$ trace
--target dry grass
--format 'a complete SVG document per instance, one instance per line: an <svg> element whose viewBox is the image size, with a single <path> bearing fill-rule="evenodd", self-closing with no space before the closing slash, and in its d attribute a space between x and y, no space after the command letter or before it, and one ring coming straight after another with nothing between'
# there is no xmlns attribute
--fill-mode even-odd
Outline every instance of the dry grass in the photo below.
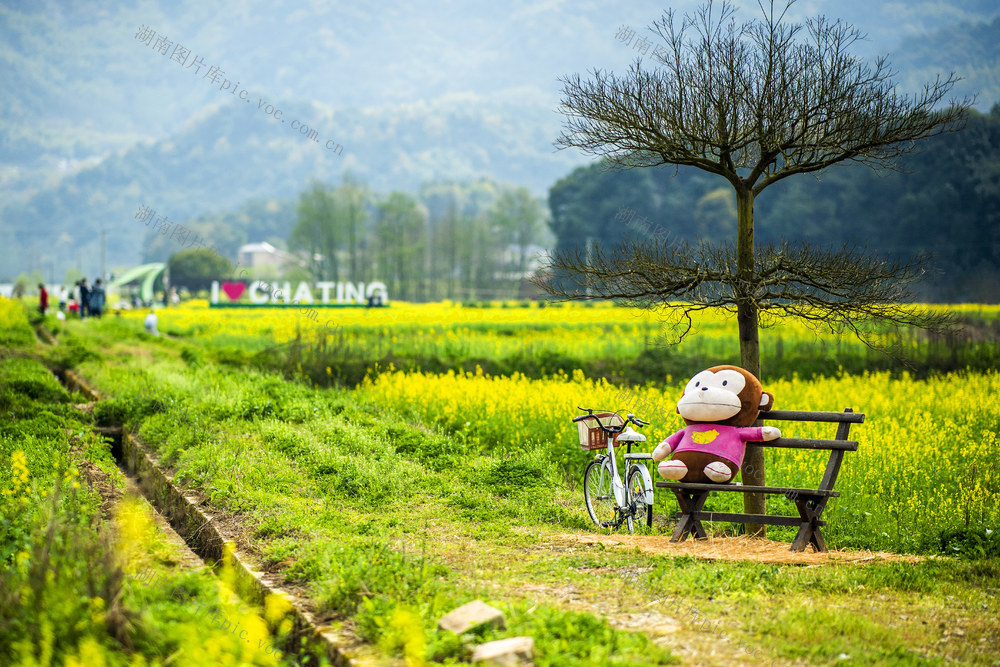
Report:
<svg viewBox="0 0 1000 667"><path fill-rule="evenodd" d="M730 537L714 537L703 540L688 539L682 542L672 543L669 536L614 534L574 533L553 535L552 540L580 544L602 544L640 550L647 553L672 556L688 556L710 560L746 561L766 563L801 565L810 566L850 562L858 563L898 561L905 562L920 562L924 557L867 551L832 550L822 553L816 553L810 548L803 552L791 552L789 543L744 536Z"/></svg>

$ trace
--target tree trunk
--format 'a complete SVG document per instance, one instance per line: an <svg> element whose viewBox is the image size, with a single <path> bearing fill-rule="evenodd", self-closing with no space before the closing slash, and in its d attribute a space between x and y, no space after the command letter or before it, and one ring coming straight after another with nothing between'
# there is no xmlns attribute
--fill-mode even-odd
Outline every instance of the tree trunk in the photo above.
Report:
<svg viewBox="0 0 1000 667"><path fill-rule="evenodd" d="M354 197L356 196L354 192L348 192L346 196L350 198L349 200L348 211L349 236L348 240L350 252L350 273L349 280L354 281L363 280L358 269L358 241L357 234L360 223L361 214L360 207L355 205Z"/></svg>
<svg viewBox="0 0 1000 667"><path fill-rule="evenodd" d="M430 217L428 216L424 223L424 244L425 252L423 274L424 294L424 301L431 301L435 299L434 280L434 235Z"/></svg>
<svg viewBox="0 0 1000 667"><path fill-rule="evenodd" d="M761 379L758 321L758 311L754 291L755 277L754 196L750 187L745 184L737 189L738 238L737 243L737 317L739 332L741 366L757 377ZM763 448L748 444L743 464L743 484L764 486L765 478ZM744 512L748 514L766 514L765 494L744 494ZM766 536L766 526L761 524L747 524L747 534Z"/></svg>

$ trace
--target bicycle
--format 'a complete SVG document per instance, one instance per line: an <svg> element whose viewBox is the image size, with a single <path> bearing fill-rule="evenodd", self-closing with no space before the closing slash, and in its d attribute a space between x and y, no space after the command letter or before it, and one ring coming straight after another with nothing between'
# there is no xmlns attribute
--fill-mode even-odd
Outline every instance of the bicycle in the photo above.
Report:
<svg viewBox="0 0 1000 667"><path fill-rule="evenodd" d="M634 520L641 520L644 513L647 527L652 527L652 511L654 496L652 480L646 465L636 461L653 459L651 453L631 453L632 444L646 442L646 437L629 427L630 422L641 428L650 424L629 413L624 421L617 413L594 413L593 409L577 408L589 414L576 416L572 421L578 424L581 448L585 451L605 449L605 453L599 454L588 464L584 474L584 488L585 502L591 518L599 528L619 528L624 521L630 533L634 531ZM627 449L623 457L627 470L624 485L620 476L614 450L620 443L626 443Z"/></svg>

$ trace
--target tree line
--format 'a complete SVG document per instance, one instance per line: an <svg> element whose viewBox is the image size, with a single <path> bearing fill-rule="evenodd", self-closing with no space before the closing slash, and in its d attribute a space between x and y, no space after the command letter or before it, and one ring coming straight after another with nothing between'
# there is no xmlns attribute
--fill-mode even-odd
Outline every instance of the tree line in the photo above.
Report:
<svg viewBox="0 0 1000 667"><path fill-rule="evenodd" d="M834 165L814 177L790 179L775 184L759 197L756 212L759 244L806 241L813 245L839 249L847 243L902 262L924 255L924 278L913 290L924 301L997 303L1000 297L1000 108L999 103L987 114L970 111L964 130L923 140L915 152L899 158L897 169L875 172L860 164ZM591 243L614 244L630 236L642 241L644 229L663 228L674 242L722 241L736 234L736 198L732 188L719 177L692 167L670 166L612 171L604 161L574 170L550 189L549 200L557 250L567 250Z"/></svg>
<svg viewBox="0 0 1000 667"><path fill-rule="evenodd" d="M277 273L264 269L255 271L256 278L319 281L385 282L392 298L411 301L500 299L525 297L526 278L539 260L539 251L550 243L545 205L526 188L503 184L485 178L469 182L436 181L424 184L416 194L395 191L379 197L365 183L347 174L337 186L313 180L298 197L294 207L294 221L275 219L269 228L256 229L257 239L270 241L296 258ZM203 251L183 251L170 256L171 283L201 290L213 279L230 274L227 268ZM270 208L291 213L288 206L275 205ZM219 220L201 222L219 228Z"/></svg>
<svg viewBox="0 0 1000 667"><path fill-rule="evenodd" d="M357 281L382 280L395 299L421 301L449 299L517 297L527 270L532 249L543 237L544 205L524 187L489 188L486 183L466 185L442 184L424 186L418 196L396 191L385 197L374 197L366 185L347 176L341 185L331 188L315 181L299 198L296 224L288 238L288 248L309 258L305 267L312 279L335 281L347 278Z"/></svg>

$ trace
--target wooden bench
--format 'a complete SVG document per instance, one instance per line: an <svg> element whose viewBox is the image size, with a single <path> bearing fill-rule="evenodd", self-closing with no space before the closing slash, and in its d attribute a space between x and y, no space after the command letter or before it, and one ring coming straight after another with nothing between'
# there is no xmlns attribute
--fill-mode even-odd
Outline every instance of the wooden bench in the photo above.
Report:
<svg viewBox="0 0 1000 667"><path fill-rule="evenodd" d="M661 481L656 483L657 487L669 489L676 496L682 515L671 537L671 542L683 541L690 533L701 539L708 537L702 524L702 520L800 527L791 547L791 551L803 551L808 544L812 544L817 552L827 550L820 528L827 523L820 518L830 498L841 495L834 488L842 463L845 451L857 451L858 443L847 439L851 424L864 422L864 414L853 412L851 408L845 408L844 412L822 412L774 410L760 413L760 421L834 422L838 424L835 438L831 440L790 438L783 437L769 442L754 443L755 446L800 449L829 450L830 456L823 477L816 489L730 484L685 483ZM781 494L795 503L800 516L758 515L704 511L703 507L711 492Z"/></svg>

